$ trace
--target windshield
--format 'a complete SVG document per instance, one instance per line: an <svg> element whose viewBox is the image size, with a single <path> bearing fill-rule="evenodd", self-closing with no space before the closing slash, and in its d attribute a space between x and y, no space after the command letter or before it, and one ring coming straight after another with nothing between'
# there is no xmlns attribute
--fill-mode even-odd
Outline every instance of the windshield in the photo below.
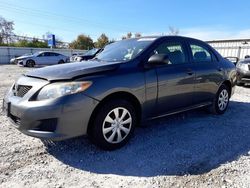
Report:
<svg viewBox="0 0 250 188"><path fill-rule="evenodd" d="M90 56L95 54L99 49L93 48L95 49L92 49L86 52L84 55L90 55Z"/></svg>
<svg viewBox="0 0 250 188"><path fill-rule="evenodd" d="M140 39L132 39L119 41L108 45L104 48L102 52L98 54L96 58L105 61L125 61L133 59L135 57L147 47L156 39L154 38L142 38Z"/></svg>
<svg viewBox="0 0 250 188"><path fill-rule="evenodd" d="M32 53L26 53L22 56L28 56L32 55Z"/></svg>
<svg viewBox="0 0 250 188"><path fill-rule="evenodd" d="M37 56L41 53L43 52L36 52L32 55L35 56Z"/></svg>

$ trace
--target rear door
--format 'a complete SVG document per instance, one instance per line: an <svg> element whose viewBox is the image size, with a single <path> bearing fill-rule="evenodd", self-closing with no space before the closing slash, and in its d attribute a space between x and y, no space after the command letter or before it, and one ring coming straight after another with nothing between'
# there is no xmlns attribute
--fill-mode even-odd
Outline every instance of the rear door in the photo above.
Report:
<svg viewBox="0 0 250 188"><path fill-rule="evenodd" d="M223 79L223 70L221 65L216 56L210 48L210 47L203 43L198 41L190 41L189 45L188 45L191 58L191 62L192 61L194 65L194 69L196 73L195 80L195 93L194 102L197 104L204 103L212 101L218 89L218 86Z"/></svg>
<svg viewBox="0 0 250 188"><path fill-rule="evenodd" d="M166 65L162 65L155 68L156 70L158 81L158 92L157 109L158 115L162 115L166 113L170 113L177 110L191 106L193 103L194 86L194 82L195 74L193 68L193 63L190 63L189 60L187 50L185 43L183 43L181 39L168 39L157 46L153 52L153 54L163 54L168 55L170 62Z"/></svg>

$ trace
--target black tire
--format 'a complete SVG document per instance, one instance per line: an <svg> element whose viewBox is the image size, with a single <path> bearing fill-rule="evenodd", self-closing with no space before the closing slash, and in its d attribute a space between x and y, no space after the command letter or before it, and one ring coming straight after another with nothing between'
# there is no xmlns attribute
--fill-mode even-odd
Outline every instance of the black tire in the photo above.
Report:
<svg viewBox="0 0 250 188"><path fill-rule="evenodd" d="M211 113L219 115L224 114L227 109L229 102L230 95L230 91L228 87L229 86L227 86L223 84L222 84L219 89L215 97L212 105L209 109L209 110ZM227 97L222 97L225 96L226 93L227 95ZM224 100L224 105L222 104L223 102ZM219 101L220 99L220 103Z"/></svg>
<svg viewBox="0 0 250 188"><path fill-rule="evenodd" d="M90 140L97 146L105 150L114 150L119 148L123 146L127 143L134 131L135 125L137 121L136 113L134 108L132 104L125 100L115 99L116 100L109 101L102 105L97 111L92 124L88 132ZM117 112L118 109L118 118L115 119L115 111ZM125 113L128 112L122 119L123 113ZM112 123L105 120L107 120L114 122ZM130 123L126 123L131 119ZM119 138L122 138L122 140L119 141ZM104 131L108 131L105 134ZM107 141L111 139L111 142ZM110 116L111 120L108 118ZM113 133L115 135L112 137ZM121 124L124 122L125 124Z"/></svg>
<svg viewBox="0 0 250 188"><path fill-rule="evenodd" d="M239 86L244 86L245 84L241 82L237 81L236 85Z"/></svg>
<svg viewBox="0 0 250 188"><path fill-rule="evenodd" d="M35 66L35 62L32 60L27 60L26 65L28 67L34 67Z"/></svg>
<svg viewBox="0 0 250 188"><path fill-rule="evenodd" d="M60 60L58 63L59 64L61 64L66 63L62 60Z"/></svg>

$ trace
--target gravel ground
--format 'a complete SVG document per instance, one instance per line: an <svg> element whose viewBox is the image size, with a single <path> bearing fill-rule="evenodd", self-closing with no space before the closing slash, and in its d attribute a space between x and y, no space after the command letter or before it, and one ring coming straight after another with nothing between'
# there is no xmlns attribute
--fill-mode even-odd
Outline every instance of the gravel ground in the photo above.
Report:
<svg viewBox="0 0 250 188"><path fill-rule="evenodd" d="M137 128L134 136L126 146L118 150L110 152L101 150L92 145L87 138L83 137L55 143L44 143L37 139L24 135L11 126L1 112L0 117L0 187L70 187L176 187L240 187L245 188L250 187L250 108L250 87L237 87L235 94L232 98L227 112L221 116L211 115L202 110L192 111L149 122L147 126ZM14 65L0 65L0 100L4 95L6 90L20 74L31 69L18 67Z"/></svg>

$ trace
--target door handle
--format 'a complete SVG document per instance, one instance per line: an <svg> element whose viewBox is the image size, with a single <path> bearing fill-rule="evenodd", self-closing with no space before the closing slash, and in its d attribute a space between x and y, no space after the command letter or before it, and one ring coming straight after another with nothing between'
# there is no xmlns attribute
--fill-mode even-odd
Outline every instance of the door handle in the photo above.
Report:
<svg viewBox="0 0 250 188"><path fill-rule="evenodd" d="M223 71L223 68L219 67L216 69L220 72Z"/></svg>
<svg viewBox="0 0 250 188"><path fill-rule="evenodd" d="M192 69L187 69L187 74L189 75L193 75L194 73Z"/></svg>

